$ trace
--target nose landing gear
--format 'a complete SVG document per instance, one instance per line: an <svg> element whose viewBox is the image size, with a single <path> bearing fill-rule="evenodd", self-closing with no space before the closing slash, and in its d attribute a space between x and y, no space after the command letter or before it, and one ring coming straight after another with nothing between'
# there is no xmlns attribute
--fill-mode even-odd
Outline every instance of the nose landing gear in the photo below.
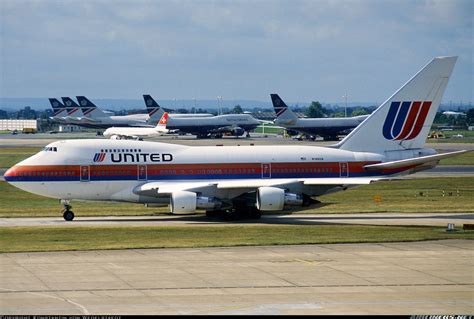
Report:
<svg viewBox="0 0 474 319"><path fill-rule="evenodd" d="M74 218L74 214L72 210L69 210L73 207L69 204L69 201L66 201L62 200L61 203L63 204L64 208L62 211L63 215L63 218L67 221L72 221Z"/></svg>

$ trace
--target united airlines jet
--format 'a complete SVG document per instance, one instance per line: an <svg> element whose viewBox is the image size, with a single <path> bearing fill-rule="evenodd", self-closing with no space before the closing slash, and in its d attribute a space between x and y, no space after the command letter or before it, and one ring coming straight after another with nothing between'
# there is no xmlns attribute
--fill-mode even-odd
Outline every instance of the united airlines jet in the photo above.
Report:
<svg viewBox="0 0 474 319"><path fill-rule="evenodd" d="M376 109L371 115L340 142L330 147L283 145L255 146L187 146L162 143L116 140L71 140L52 142L42 151L10 168L4 175L6 181L23 190L40 195L60 199L64 206L63 217L67 220L73 220L70 200L92 200L168 204L172 213L188 213L201 209L206 210L208 215L220 215L230 218L250 217L259 219L261 212L282 210L287 206L307 206L313 204L313 198L328 193L420 171L434 167L441 159L461 154L465 151L437 154L435 150L424 146L429 131L456 61L457 57L437 57L432 60Z"/></svg>

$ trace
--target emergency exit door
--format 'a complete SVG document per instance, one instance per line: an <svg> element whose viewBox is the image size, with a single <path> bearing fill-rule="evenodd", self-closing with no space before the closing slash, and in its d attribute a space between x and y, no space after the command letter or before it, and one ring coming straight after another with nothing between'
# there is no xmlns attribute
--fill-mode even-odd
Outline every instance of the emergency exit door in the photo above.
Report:
<svg viewBox="0 0 474 319"><path fill-rule="evenodd" d="M262 162L261 167L262 178L271 178L271 163L263 163Z"/></svg>
<svg viewBox="0 0 474 319"><path fill-rule="evenodd" d="M89 166L81 166L80 169L80 181L82 182L86 182L90 181L90 171Z"/></svg>
<svg viewBox="0 0 474 319"><path fill-rule="evenodd" d="M348 177L349 175L348 163L346 162L341 162L340 164L339 162L340 170L340 177Z"/></svg>

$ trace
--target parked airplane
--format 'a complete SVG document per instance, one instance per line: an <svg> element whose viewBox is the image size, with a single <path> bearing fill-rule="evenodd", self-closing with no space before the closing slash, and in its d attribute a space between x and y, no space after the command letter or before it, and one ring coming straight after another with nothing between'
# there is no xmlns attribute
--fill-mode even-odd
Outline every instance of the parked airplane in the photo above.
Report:
<svg viewBox="0 0 474 319"><path fill-rule="evenodd" d="M50 117L50 119L56 122L60 123L64 123L65 119L68 114L66 108L60 101L55 98L49 98L49 101L53 110L53 116Z"/></svg>
<svg viewBox="0 0 474 319"><path fill-rule="evenodd" d="M423 147L456 61L457 57L438 57L431 61L390 97L360 125L333 147L275 145L263 146L188 146L163 143L114 140L67 140L54 142L46 146L44 150L10 168L4 175L6 181L23 190L40 195L60 199L64 205L63 218L71 221L74 217L69 200L95 200L169 204L172 213L184 213L193 212L197 209L205 209L210 214L221 214L232 218L247 215L258 219L261 211L278 211L288 205L301 206L310 205L313 197L336 191L434 167L442 159L460 154L467 151L461 151L439 154L433 149Z"/></svg>
<svg viewBox="0 0 474 319"><path fill-rule="evenodd" d="M104 131L103 136L107 138L114 139L133 139L140 140L144 138L156 137L161 135L171 133L166 127L167 122L169 113L165 112L156 127L150 128L152 127L111 127Z"/></svg>
<svg viewBox="0 0 474 319"><path fill-rule="evenodd" d="M453 116L457 118L459 116L464 116L467 114L462 112L449 111L445 111L441 114L449 116Z"/></svg>
<svg viewBox="0 0 474 319"><path fill-rule="evenodd" d="M88 118L88 122L82 124L91 125L97 128L120 127L154 127L155 125L148 122L150 116L147 114L136 114L120 116L110 115L101 110L93 103L90 100L83 96L76 96L77 100L82 108L83 115Z"/></svg>
<svg viewBox="0 0 474 319"><path fill-rule="evenodd" d="M163 115L165 111L169 112L173 110L165 110L162 108L160 106L151 96L152 95L143 95L144 100L147 107L148 113L151 119L153 117L160 119ZM213 115L214 114L204 113L185 113L181 114L177 113L169 113L168 116L172 118L183 117L212 117Z"/></svg>
<svg viewBox="0 0 474 319"><path fill-rule="evenodd" d="M370 115L364 115L346 118L298 118L296 114L289 108L277 94L271 94L272 101L277 117L274 122L276 124L284 127L289 130L296 131L310 136L314 139L317 134L327 140L338 140L337 135L347 133L366 119Z"/></svg>
<svg viewBox="0 0 474 319"><path fill-rule="evenodd" d="M261 123L249 114L227 114L225 115L220 115L216 116L199 118L169 117L166 126L167 129L177 131L181 134L186 133L195 135L199 138L213 137L220 138L224 135L241 136L247 132L247 136L249 136L249 132L255 129Z"/></svg>

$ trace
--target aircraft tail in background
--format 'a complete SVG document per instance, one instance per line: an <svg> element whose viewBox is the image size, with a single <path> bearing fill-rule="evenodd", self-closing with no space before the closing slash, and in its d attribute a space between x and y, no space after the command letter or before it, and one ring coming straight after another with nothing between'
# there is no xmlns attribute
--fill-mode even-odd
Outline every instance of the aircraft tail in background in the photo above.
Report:
<svg viewBox="0 0 474 319"><path fill-rule="evenodd" d="M93 118L102 117L107 117L109 116L97 107L97 106L84 96L76 96L77 99L82 109L84 116Z"/></svg>
<svg viewBox="0 0 474 319"><path fill-rule="evenodd" d="M289 108L284 101L280 98L278 94L271 94L272 103L276 114L276 117L275 124L294 125L298 120L298 118L296 114L292 111Z"/></svg>
<svg viewBox="0 0 474 319"><path fill-rule="evenodd" d="M49 101L53 110L53 116L51 117L55 118L67 116L67 113L66 108L58 99L54 98L49 98Z"/></svg>

